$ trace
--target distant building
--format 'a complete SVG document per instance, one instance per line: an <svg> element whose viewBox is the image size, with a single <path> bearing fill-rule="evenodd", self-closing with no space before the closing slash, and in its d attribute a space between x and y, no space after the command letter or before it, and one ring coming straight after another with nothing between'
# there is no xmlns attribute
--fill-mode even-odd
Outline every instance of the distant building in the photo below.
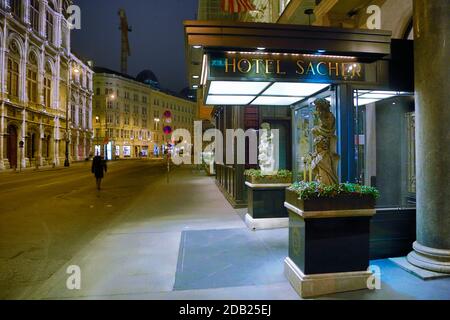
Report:
<svg viewBox="0 0 450 320"><path fill-rule="evenodd" d="M0 170L11 168L50 165L61 165L65 163L66 143L70 144L69 151L69 160L81 160L89 155L91 148L92 130L91 117L92 83L93 74L91 69L71 53L70 40L70 31L65 12L71 1L1 0L0 5L0 117ZM70 122L67 127L66 123L68 117Z"/></svg>
<svg viewBox="0 0 450 320"><path fill-rule="evenodd" d="M196 102L182 98L156 88L155 84L158 83L156 76L149 70L140 73L137 78L107 69L96 67L94 81L94 108L93 114L94 140L96 153L104 155L109 159L118 158L154 157L162 154L168 142L171 142L171 136L164 134L163 130L167 125L173 130L183 128L193 132L193 122L196 118ZM170 120L163 115L168 111L172 114Z"/></svg>

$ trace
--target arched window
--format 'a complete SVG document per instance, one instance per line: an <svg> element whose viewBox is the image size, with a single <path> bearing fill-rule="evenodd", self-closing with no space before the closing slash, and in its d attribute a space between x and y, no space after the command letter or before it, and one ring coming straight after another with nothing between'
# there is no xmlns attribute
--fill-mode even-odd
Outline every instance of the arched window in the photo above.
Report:
<svg viewBox="0 0 450 320"><path fill-rule="evenodd" d="M20 56L18 47L16 42L12 41L9 47L8 64L7 86L8 94L9 99L13 100L17 100L19 97L19 66Z"/></svg>
<svg viewBox="0 0 450 320"><path fill-rule="evenodd" d="M52 83L52 71L50 66L47 62L45 69L44 82L43 92L44 100L44 104L46 108L50 108L51 107L51 103Z"/></svg>
<svg viewBox="0 0 450 320"><path fill-rule="evenodd" d="M69 6L69 2L66 0L64 0L62 4L62 12L63 16L67 19L69 18L68 8Z"/></svg>
<svg viewBox="0 0 450 320"><path fill-rule="evenodd" d="M30 0L29 10L30 10L29 14L31 27L32 27L34 31L39 32L39 1L37 0Z"/></svg>
<svg viewBox="0 0 450 320"><path fill-rule="evenodd" d="M22 15L22 0L10 0L11 13L16 17L16 18L21 19Z"/></svg>
<svg viewBox="0 0 450 320"><path fill-rule="evenodd" d="M28 101L32 103L37 104L38 102L38 83L37 79L38 71L38 64L36 56L36 54L32 52L29 55L28 63L27 68L27 93Z"/></svg>

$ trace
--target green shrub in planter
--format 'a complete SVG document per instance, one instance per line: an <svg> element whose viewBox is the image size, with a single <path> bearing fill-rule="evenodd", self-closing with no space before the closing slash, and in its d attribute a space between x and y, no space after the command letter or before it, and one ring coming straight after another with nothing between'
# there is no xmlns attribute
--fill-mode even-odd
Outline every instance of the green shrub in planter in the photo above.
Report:
<svg viewBox="0 0 450 320"><path fill-rule="evenodd" d="M296 182L286 190L286 201L292 205L305 211L325 211L330 210L365 209L369 209L375 207L375 200L379 197L380 193L376 188L354 184L346 183L328 186L317 182Z"/></svg>
<svg viewBox="0 0 450 320"><path fill-rule="evenodd" d="M276 175L263 175L260 170L255 169L245 170L244 174L246 178L250 183L257 184L284 184L292 182L292 172L288 170L279 170Z"/></svg>

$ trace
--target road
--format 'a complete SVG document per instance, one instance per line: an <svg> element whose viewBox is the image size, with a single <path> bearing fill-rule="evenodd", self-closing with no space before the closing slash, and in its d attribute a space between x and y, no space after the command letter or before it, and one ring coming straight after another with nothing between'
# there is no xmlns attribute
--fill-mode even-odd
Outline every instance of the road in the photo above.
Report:
<svg viewBox="0 0 450 320"><path fill-rule="evenodd" d="M90 171L90 163L75 164L72 168L38 172L12 173L0 173L0 222L0 299L17 298L33 290L44 282L98 234L112 223L114 219L126 212L127 205L158 180L166 179L166 167L161 162L151 161L131 161L109 162L109 169L103 184L103 190L99 192L95 190L95 181Z"/></svg>

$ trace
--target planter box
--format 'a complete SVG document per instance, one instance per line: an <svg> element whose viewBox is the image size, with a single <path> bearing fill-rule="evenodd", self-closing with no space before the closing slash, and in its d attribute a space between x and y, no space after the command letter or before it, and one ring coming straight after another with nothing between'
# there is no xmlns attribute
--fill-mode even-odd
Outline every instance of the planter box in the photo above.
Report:
<svg viewBox="0 0 450 320"><path fill-rule="evenodd" d="M290 182L286 183L257 184L253 184L247 181L246 184L247 188L248 212L245 218L245 221L248 227L253 230L262 229L268 229L288 227L289 220L288 217L288 212L284 205L285 199L285 189L290 186Z"/></svg>
<svg viewBox="0 0 450 320"><path fill-rule="evenodd" d="M246 181L252 184L291 184L292 182L292 177L288 177L284 178L275 176L268 176L258 177L250 176L246 176Z"/></svg>
<svg viewBox="0 0 450 320"><path fill-rule="evenodd" d="M316 198L308 200L298 200L298 193L286 190L286 206L289 213L289 255L285 262L285 274L296 291L304 298L319 296L339 292L367 289L367 280L372 274L368 271L369 263L370 221L375 212L374 208L375 200L369 196L342 196L334 198Z"/></svg>
<svg viewBox="0 0 450 320"><path fill-rule="evenodd" d="M375 208L375 199L370 196L353 196L349 195L341 196L334 198L316 198L305 200L300 200L298 195L296 192L286 189L286 202L295 207L303 211L333 211L371 209Z"/></svg>

